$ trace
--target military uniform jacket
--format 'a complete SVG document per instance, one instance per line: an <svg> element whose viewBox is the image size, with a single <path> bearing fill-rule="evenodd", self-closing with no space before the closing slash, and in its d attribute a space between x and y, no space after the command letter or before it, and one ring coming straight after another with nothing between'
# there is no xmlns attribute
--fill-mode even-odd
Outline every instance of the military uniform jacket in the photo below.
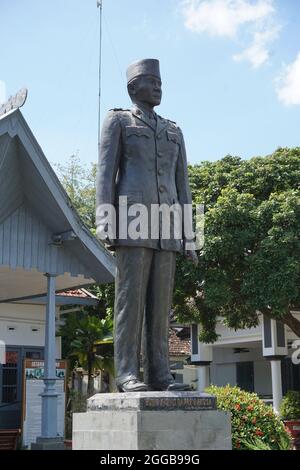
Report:
<svg viewBox="0 0 300 470"><path fill-rule="evenodd" d="M152 204L165 204L169 206L179 203L182 208L185 204L191 204L191 194L188 179L186 152L182 132L176 124L157 115L157 119L152 119L141 109L135 107L131 110L111 110L106 117L102 129L97 176L97 205L110 204L114 205L118 214L120 210L119 201L119 196L127 196L127 204L143 204L149 210L149 224ZM171 225L170 240L164 237L160 220L157 230L158 235L156 239L151 239L150 226L147 235L141 233L141 237L137 239L125 239L118 235L114 244L124 246L136 246L175 251L182 251L182 241L173 237ZM128 224L133 220L128 216ZM97 219L97 225L102 222Z"/></svg>

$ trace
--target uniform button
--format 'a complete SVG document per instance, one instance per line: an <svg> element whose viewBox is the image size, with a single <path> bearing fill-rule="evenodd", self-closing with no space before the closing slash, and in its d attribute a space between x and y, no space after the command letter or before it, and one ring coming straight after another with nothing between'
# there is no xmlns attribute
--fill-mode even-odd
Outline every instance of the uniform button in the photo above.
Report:
<svg viewBox="0 0 300 470"><path fill-rule="evenodd" d="M162 152L158 152L158 157L161 158L163 157L163 153Z"/></svg>
<svg viewBox="0 0 300 470"><path fill-rule="evenodd" d="M158 135L157 138L157 140L161 140L161 135Z"/></svg>
<svg viewBox="0 0 300 470"><path fill-rule="evenodd" d="M158 175L160 176L164 174L162 173L164 173L162 169L160 169L158 171Z"/></svg>
<svg viewBox="0 0 300 470"><path fill-rule="evenodd" d="M159 189L160 193L163 193L165 190L163 186L160 186Z"/></svg>

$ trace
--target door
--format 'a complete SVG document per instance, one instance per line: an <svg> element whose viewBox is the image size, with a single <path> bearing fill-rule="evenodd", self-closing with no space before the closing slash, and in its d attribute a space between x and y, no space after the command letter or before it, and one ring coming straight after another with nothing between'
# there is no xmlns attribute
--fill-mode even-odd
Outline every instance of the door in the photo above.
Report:
<svg viewBox="0 0 300 470"><path fill-rule="evenodd" d="M236 368L237 386L241 388L243 390L250 392L254 392L254 367L253 362L241 362L236 364Z"/></svg>
<svg viewBox="0 0 300 470"><path fill-rule="evenodd" d="M6 364L0 365L0 429L16 429L21 427L22 399L22 385L23 361L25 358L38 359L43 359L43 348L18 347L8 346L6 348Z"/></svg>
<svg viewBox="0 0 300 470"><path fill-rule="evenodd" d="M0 365L0 429L15 429L20 427L21 423L21 347L6 347L6 364Z"/></svg>

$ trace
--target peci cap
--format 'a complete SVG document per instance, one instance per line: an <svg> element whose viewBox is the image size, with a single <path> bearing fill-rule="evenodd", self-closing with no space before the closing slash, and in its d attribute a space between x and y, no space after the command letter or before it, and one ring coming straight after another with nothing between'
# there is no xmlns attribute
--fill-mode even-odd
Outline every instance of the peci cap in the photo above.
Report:
<svg viewBox="0 0 300 470"><path fill-rule="evenodd" d="M131 64L127 69L127 83L129 83L135 78L142 75L152 75L160 79L161 78L160 71L159 60L155 59L144 59Z"/></svg>

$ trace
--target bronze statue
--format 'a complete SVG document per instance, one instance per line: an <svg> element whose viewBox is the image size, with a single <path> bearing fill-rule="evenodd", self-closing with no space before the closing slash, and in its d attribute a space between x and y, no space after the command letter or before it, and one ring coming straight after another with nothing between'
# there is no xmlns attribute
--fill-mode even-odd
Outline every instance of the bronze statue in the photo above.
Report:
<svg viewBox="0 0 300 470"><path fill-rule="evenodd" d="M191 204L191 196L188 179L186 154L183 136L179 127L173 122L162 118L154 112L154 107L160 105L162 94L159 61L154 59L145 59L130 65L127 71L128 92L134 106L130 110L114 109L109 112L103 125L100 148L97 182L97 234L116 250L117 272L115 290L115 316L114 335L116 382L119 391L176 390L186 390L190 388L185 384L175 382L170 372L168 352L169 314L171 308L176 259L176 253L183 251L196 264L197 256L194 251L185 249L185 236L179 239L174 236L164 237L162 231L162 215L158 220L156 236L145 235L141 226L141 237L124 235L124 228L117 224L115 236L109 235L110 223L103 222L103 213L99 208L112 204L119 216L126 201L129 207L146 208L151 214L151 206L164 205L170 207L177 204L181 209L186 204ZM141 345L142 341L144 378L142 383L139 378ZM125 223L128 230L133 219L131 213ZM174 227L174 221L172 217L171 234Z"/></svg>

